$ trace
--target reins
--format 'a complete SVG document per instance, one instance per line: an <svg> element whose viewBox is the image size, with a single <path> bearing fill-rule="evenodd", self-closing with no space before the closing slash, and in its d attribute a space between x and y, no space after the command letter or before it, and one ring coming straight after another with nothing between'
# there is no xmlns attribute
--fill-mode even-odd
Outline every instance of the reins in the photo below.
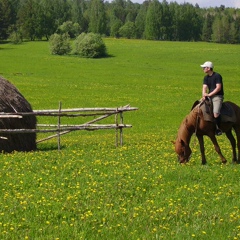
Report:
<svg viewBox="0 0 240 240"><path fill-rule="evenodd" d="M195 125L195 133L194 131L195 135L197 134L197 130L199 122L199 117L200 107L201 103L199 103L198 108L196 120Z"/></svg>
<svg viewBox="0 0 240 240"><path fill-rule="evenodd" d="M199 122L200 116L199 117L200 109L201 105L203 104L205 100L200 100L202 101L198 104L197 109L198 107L197 114L195 125L195 131L194 132L196 138L197 135L197 131ZM195 146L196 144L196 139L195 137L194 144Z"/></svg>

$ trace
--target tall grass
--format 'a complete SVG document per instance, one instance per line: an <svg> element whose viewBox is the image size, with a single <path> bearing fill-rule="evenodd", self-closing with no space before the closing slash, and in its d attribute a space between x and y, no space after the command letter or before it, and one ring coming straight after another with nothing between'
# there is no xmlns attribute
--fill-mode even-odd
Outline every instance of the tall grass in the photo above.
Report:
<svg viewBox="0 0 240 240"><path fill-rule="evenodd" d="M206 139L207 166L201 166L197 141L194 136L191 143L193 154L189 164L182 166L176 160L171 140L175 140L176 133L182 119L189 111L193 102L200 98L203 75L200 65L205 61L210 60L216 64L215 70L223 75L225 90L225 100L230 100L240 105L238 94L240 88L239 75L239 45L225 45L205 43L163 42L115 39L104 39L110 57L102 59L84 59L71 56L50 56L47 42L28 42L21 45L0 44L0 74L13 83L32 105L33 109L51 109L58 108L58 101L62 102L63 108L84 107L115 107L129 104L140 109L136 112L131 112L124 115L125 123L133 124L133 128L124 131L124 148L114 148L114 131L76 132L62 137L63 148L59 153L56 148L56 139L39 144L39 151L31 153L2 154L0 162L0 239L225 239L240 239L239 165L222 165L209 140ZM229 142L223 136L218 138L224 154L230 162L231 158L231 151ZM45 119L39 119L40 124Z"/></svg>

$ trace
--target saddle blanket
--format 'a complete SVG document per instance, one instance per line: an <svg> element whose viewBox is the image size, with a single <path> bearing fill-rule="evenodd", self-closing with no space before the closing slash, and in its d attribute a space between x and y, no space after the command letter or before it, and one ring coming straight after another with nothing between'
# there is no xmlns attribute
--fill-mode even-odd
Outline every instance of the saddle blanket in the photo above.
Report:
<svg viewBox="0 0 240 240"><path fill-rule="evenodd" d="M221 112L220 110L221 116L221 121L224 122L231 122L235 123L236 121L236 116L234 111L230 104L229 104L226 102L225 101L222 105ZM202 110L204 119L205 121L209 121L213 122L214 120L213 114L211 113L212 111L210 107L210 106L205 103L201 105L200 108Z"/></svg>

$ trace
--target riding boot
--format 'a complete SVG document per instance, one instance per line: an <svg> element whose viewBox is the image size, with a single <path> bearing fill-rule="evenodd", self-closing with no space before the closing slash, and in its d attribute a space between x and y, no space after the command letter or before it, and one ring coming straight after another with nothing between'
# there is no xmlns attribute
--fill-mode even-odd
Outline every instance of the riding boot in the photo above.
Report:
<svg viewBox="0 0 240 240"><path fill-rule="evenodd" d="M215 119L216 128L215 135L219 136L222 135L222 130L220 129L221 119L221 115L220 115L216 118Z"/></svg>

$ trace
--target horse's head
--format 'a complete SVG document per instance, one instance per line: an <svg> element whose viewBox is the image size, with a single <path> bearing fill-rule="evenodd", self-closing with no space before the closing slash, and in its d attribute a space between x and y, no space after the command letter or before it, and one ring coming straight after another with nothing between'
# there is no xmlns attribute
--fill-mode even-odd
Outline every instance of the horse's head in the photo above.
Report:
<svg viewBox="0 0 240 240"><path fill-rule="evenodd" d="M177 153L178 161L181 163L185 163L189 161L190 160L192 151L191 150L188 144L187 144L182 140L178 140L178 138L176 142L174 142L175 148L175 152Z"/></svg>

